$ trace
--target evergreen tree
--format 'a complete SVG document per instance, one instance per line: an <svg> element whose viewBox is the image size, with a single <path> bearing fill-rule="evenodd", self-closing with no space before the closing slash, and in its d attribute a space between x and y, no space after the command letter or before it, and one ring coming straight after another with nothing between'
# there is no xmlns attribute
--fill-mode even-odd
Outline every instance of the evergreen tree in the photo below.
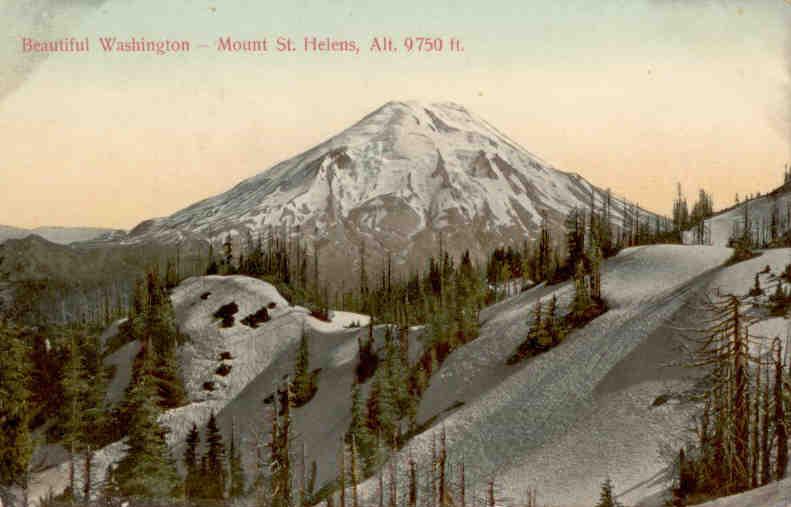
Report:
<svg viewBox="0 0 791 507"><path fill-rule="evenodd" d="M546 316L546 321L545 325L551 338L552 345L556 345L564 340L566 336L566 331L564 323L557 315L557 298L555 294L553 294L547 309Z"/></svg>
<svg viewBox="0 0 791 507"><path fill-rule="evenodd" d="M295 361L295 368L293 386L293 390L296 406L301 406L312 398L315 393L315 387L309 365L309 359L308 336L304 325L301 332L300 340Z"/></svg>
<svg viewBox="0 0 791 507"><path fill-rule="evenodd" d="M551 240L545 211L543 211L541 225L537 259L536 280L538 282L550 278L552 261L551 260Z"/></svg>
<svg viewBox="0 0 791 507"><path fill-rule="evenodd" d="M374 450L373 443L373 438L367 423L365 409L361 399L360 386L355 381L352 385L351 397L352 399L350 427L345 440L350 443L354 438L358 450L363 459L369 460Z"/></svg>
<svg viewBox="0 0 791 507"><path fill-rule="evenodd" d="M91 477L91 471L94 452L108 443L112 438L110 431L110 412L105 402L109 380L108 368L104 365L100 335L96 333L90 333L86 338L84 342L83 362L85 367L87 388L83 401L84 440L83 444L84 460L84 476ZM93 497L91 480L86 480L83 485L83 497L87 499Z"/></svg>
<svg viewBox="0 0 791 507"><path fill-rule="evenodd" d="M408 366L405 355L402 350L392 331L392 326L387 325L385 335L385 374L388 378L388 384L391 390L391 397L395 405L397 419L402 418L406 412L410 400L410 396L408 390Z"/></svg>
<svg viewBox="0 0 791 507"><path fill-rule="evenodd" d="M536 304L537 318L534 322L533 334L531 339L533 346L536 351L542 352L550 349L555 341L552 332L552 328L554 324L553 319L546 315L541 315L541 307L540 302Z"/></svg>
<svg viewBox="0 0 791 507"><path fill-rule="evenodd" d="M576 207L571 209L566 219L565 225L566 229L566 239L568 254L567 264L572 267L582 260L584 255L585 235L584 214Z"/></svg>
<svg viewBox="0 0 791 507"><path fill-rule="evenodd" d="M595 507L622 507L622 504L616 500L614 494L612 481L608 478L604 482L601 487L600 497L599 501Z"/></svg>
<svg viewBox="0 0 791 507"><path fill-rule="evenodd" d="M396 403L393 397L393 390L384 368L379 368L375 373L368 401L368 425L372 434L376 435L379 452L375 453L374 459L366 463L369 470L380 464L385 457L383 453L385 445L390 446L397 429L398 415Z"/></svg>
<svg viewBox="0 0 791 507"><path fill-rule="evenodd" d="M601 266L603 255L598 243L594 236L591 241L588 257L590 264L590 296L592 300L597 302L601 300Z"/></svg>
<svg viewBox="0 0 791 507"><path fill-rule="evenodd" d="M244 494L245 480L244 473L242 465L241 450L237 442L235 423L232 429L229 451L229 473L230 477L229 486L229 498L236 498L240 497Z"/></svg>
<svg viewBox="0 0 791 507"><path fill-rule="evenodd" d="M229 274L233 274L235 271L233 264L233 252L232 239L229 233L223 244L222 272L222 274L228 275Z"/></svg>
<svg viewBox="0 0 791 507"><path fill-rule="evenodd" d="M782 348L779 339L775 339L774 343L775 361L774 403L775 409L775 434L777 442L776 457L776 480L781 480L785 478L787 469L789 456L787 423L785 409L785 399L784 376L782 358Z"/></svg>
<svg viewBox="0 0 791 507"><path fill-rule="evenodd" d="M591 305L591 299L588 285L582 262L581 261L577 263L574 277L575 289L574 299L572 305L572 315L576 318L582 318Z"/></svg>
<svg viewBox="0 0 791 507"><path fill-rule="evenodd" d="M77 492L75 478L77 453L81 451L85 439L84 402L88 388L85 378L85 374L81 350L78 345L76 336L72 335L70 340L68 360L63 371L62 384L64 399L64 435L63 442L69 452L69 485L66 498L76 498Z"/></svg>
<svg viewBox="0 0 791 507"><path fill-rule="evenodd" d="M224 443L217 422L214 412L212 412L206 428L206 442L207 448L205 453L206 463L206 475L201 479L204 481L203 496L206 498L219 500L225 498L226 479L227 475L226 470L226 456Z"/></svg>
<svg viewBox="0 0 791 507"><path fill-rule="evenodd" d="M27 477L33 447L29 426L31 412L30 407L31 392L29 390L29 382L31 367L28 348L22 333L0 321L0 429L0 492L3 501L7 500L5 493L16 487L27 491Z"/></svg>
<svg viewBox="0 0 791 507"><path fill-rule="evenodd" d="M121 495L120 487L117 481L117 475L114 471L114 467L111 463L107 468L105 474L105 480L102 486L100 497L103 501L104 505L108 506L112 506L115 499L119 498Z"/></svg>
<svg viewBox="0 0 791 507"><path fill-rule="evenodd" d="M200 475L201 470L198 461L198 449L200 445L200 435L197 426L194 422L192 427L186 438L186 447L184 453L184 467L186 473L184 487L185 497L190 498L199 497L202 484L202 478Z"/></svg>
<svg viewBox="0 0 791 507"><path fill-rule="evenodd" d="M283 408L282 415L278 416L276 409L273 418L270 447L271 453L271 495L273 507L292 507L292 474L290 456L290 435L291 417L290 412L293 401L293 394L291 390L291 383L287 382L285 388L285 402Z"/></svg>
<svg viewBox="0 0 791 507"><path fill-rule="evenodd" d="M166 431L157 421L160 411L158 404L158 394L153 378L154 365L150 345L145 343L142 352L142 363L136 379L130 389L128 400L131 407L131 416L127 441L127 453L113 472L117 481L122 495L131 497L152 498L167 498L180 497L182 492L182 482L169 453L165 438Z"/></svg>
<svg viewBox="0 0 791 507"><path fill-rule="evenodd" d="M750 290L749 295L753 297L755 297L763 295L764 293L763 289L762 289L760 284L759 273L756 273L754 277L754 285L752 289Z"/></svg>
<svg viewBox="0 0 791 507"><path fill-rule="evenodd" d="M215 275L219 273L219 268L215 256L214 251L213 242L210 238L209 240L208 263L205 271L206 275Z"/></svg>
<svg viewBox="0 0 791 507"><path fill-rule="evenodd" d="M145 281L136 284L130 318L121 327L120 332L130 341L148 342L152 347L153 374L159 396L159 403L162 408L173 408L183 405L186 401L186 395L178 370L176 355L176 348L181 339L176 323L174 311L165 285L154 268L147 272Z"/></svg>

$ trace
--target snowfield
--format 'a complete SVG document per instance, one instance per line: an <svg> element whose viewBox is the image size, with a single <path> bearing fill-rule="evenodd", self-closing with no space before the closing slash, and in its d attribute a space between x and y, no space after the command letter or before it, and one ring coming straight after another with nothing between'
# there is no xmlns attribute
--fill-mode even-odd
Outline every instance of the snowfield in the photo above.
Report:
<svg viewBox="0 0 791 507"><path fill-rule="evenodd" d="M487 481L495 477L498 506L521 502L526 488L537 486L539 503L565 507L590 506L597 500L601 482L609 475L625 505L653 506L667 486L665 453L675 453L686 437L691 407L681 404L677 395L692 383L691 372L678 364L688 357L683 347L701 323L699 311L707 293L748 293L756 274L769 264L770 272L759 276L765 292L772 293L774 281L789 260L789 250L772 250L746 262L722 268L732 251L725 247L662 245L630 248L604 263L603 293L610 310L547 353L508 367L505 361L525 336L533 304L556 294L563 309L570 302L574 288L568 283L534 288L483 310L480 337L451 354L432 379L419 408L418 422L428 427L393 456L403 485L407 457L412 456L423 471L430 467L432 442L445 429L451 466L465 460L469 500L483 497ZM270 284L250 278L209 276L186 279L172 294L178 325L190 338L178 351L190 405L166 412L161 419L171 431L169 441L175 457L180 458L186 433L193 422L203 428L213 410L227 438L235 425L242 442L244 464L249 479L256 465L256 448L267 439L271 406L264 401L293 369L295 353L303 328L309 337L311 369L318 369L318 393L307 405L293 411L294 452L298 456L302 448L317 467L317 489L335 477L337 452L350 420L350 390L354 375L359 335L369 330L346 327L355 322L366 325L368 316L333 311L331 323L311 318L304 308L290 306ZM128 344L107 359L117 367L110 400L117 401L128 381L128 367L138 344ZM41 473L33 498L66 486L65 463ZM758 336L786 336L787 319L764 317L752 330L759 348ZM95 482L101 481L106 465L122 456L124 443L118 442L98 453ZM224 329L212 314L230 301L239 307L233 326ZM239 322L245 317L270 304L271 319L254 329ZM360 495L364 505L377 497L378 486L375 477L361 484ZM778 493L749 492L765 504L712 503L729 507L739 505L773 506ZM410 358L419 357L421 327L410 329ZM377 348L383 343L383 326L376 326ZM216 374L221 363L232 367L227 376Z"/></svg>
<svg viewBox="0 0 791 507"><path fill-rule="evenodd" d="M791 503L791 479L785 479L748 492L719 499L699 505L699 507L788 507Z"/></svg>
<svg viewBox="0 0 791 507"><path fill-rule="evenodd" d="M728 248L675 246L632 247L605 263L603 293L611 309L551 351L516 366L506 366L506 360L526 334L531 306L555 293L564 307L573 295L570 284L535 289L485 310L480 338L451 355L434 378L420 406L419 417L422 421L459 401L465 404L442 418L429 430L416 438L396 457L401 463L410 452L424 469L429 465L433 437L445 428L450 461L465 459L469 485L483 493L486 481L495 476L501 502L521 501L527 486L539 487L539 502L565 506L588 505L597 497L601 482L609 475L629 504L664 487L660 477L665 465L658 452L662 445L680 440L689 413L672 405L651 406L660 395L676 392L683 386L684 374L679 368L665 368L665 364L677 357L676 344L669 321L682 316L684 305L699 291L705 289L706 273L724 262L731 255ZM374 480L363 485L365 498L373 499L377 488Z"/></svg>
<svg viewBox="0 0 791 507"><path fill-rule="evenodd" d="M769 228L773 209L777 208L778 224L781 232L791 227L791 187L784 185L775 191L742 203L712 217L706 220L707 238L706 242L712 245L723 246L727 245L729 240L735 233L740 234L744 229L744 207L748 206L748 214L753 224L753 238L758 239L759 230L762 224ZM683 238L685 243L692 244L698 242L694 230L684 231Z"/></svg>

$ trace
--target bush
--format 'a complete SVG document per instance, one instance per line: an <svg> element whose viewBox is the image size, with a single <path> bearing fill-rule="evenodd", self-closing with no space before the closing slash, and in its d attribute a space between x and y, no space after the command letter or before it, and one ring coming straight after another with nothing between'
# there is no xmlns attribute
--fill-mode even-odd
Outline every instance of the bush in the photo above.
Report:
<svg viewBox="0 0 791 507"><path fill-rule="evenodd" d="M216 319L217 318L223 319L221 325L225 328L232 327L234 323L234 316L238 311L238 306L235 302L231 302L220 307L213 315Z"/></svg>
<svg viewBox="0 0 791 507"><path fill-rule="evenodd" d="M216 386L214 382L210 381L207 381L202 384L203 390L211 392L212 391L216 390Z"/></svg>
<svg viewBox="0 0 791 507"><path fill-rule="evenodd" d="M764 292L760 285L759 274L760 273L756 273L755 278L754 286L753 287L750 291L748 295L752 297L756 297L760 296L764 294Z"/></svg>
<svg viewBox="0 0 791 507"><path fill-rule="evenodd" d="M221 361L224 360L232 360L233 358L230 352L226 351L222 352L221 351L219 358Z"/></svg>
<svg viewBox="0 0 791 507"><path fill-rule="evenodd" d="M223 376L227 376L230 372L232 368L232 366L227 364L222 364L216 369L215 373L218 375Z"/></svg>
<svg viewBox="0 0 791 507"><path fill-rule="evenodd" d="M748 242L744 238L730 241L730 245L734 249L731 258L727 261L726 265L730 265L748 260L757 256L752 250Z"/></svg>
<svg viewBox="0 0 791 507"><path fill-rule="evenodd" d="M322 369L318 368L310 372L308 381L302 389L298 389L296 384L294 390L293 406L297 408L301 407L310 402L315 395L318 389L318 376Z"/></svg>
<svg viewBox="0 0 791 507"><path fill-rule="evenodd" d="M259 323L266 322L270 320L270 316L266 307L261 307L256 313L248 315L241 321L242 324L252 328L257 328Z"/></svg>
<svg viewBox="0 0 791 507"><path fill-rule="evenodd" d="M329 312L328 308L316 306L312 306L310 309L310 315L319 320L326 322L330 322L331 320L329 316Z"/></svg>
<svg viewBox="0 0 791 507"><path fill-rule="evenodd" d="M373 375L377 368L379 363L379 359L373 348L373 339L363 339L362 337L358 337L358 345L359 349L358 356L358 362L355 368L355 375L358 384L363 384Z"/></svg>
<svg viewBox="0 0 791 507"><path fill-rule="evenodd" d="M200 297L201 300L207 300L211 294L211 292L205 292L201 294Z"/></svg>

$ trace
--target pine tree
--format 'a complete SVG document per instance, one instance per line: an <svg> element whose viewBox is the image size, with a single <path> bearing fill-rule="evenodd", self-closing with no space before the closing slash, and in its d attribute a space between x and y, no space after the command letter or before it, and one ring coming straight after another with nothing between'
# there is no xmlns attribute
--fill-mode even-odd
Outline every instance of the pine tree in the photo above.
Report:
<svg viewBox="0 0 791 507"><path fill-rule="evenodd" d="M750 360L746 316L742 313L740 300L734 296L727 296L708 304L711 316L708 320L694 366L705 368L708 372L704 383L707 387L703 397L711 408L713 431L709 432L707 419L705 431L701 431L701 453L705 458L706 471L703 477L707 491L717 491L738 492L747 489L750 483L750 438L749 369L748 364Z"/></svg>
<svg viewBox="0 0 791 507"><path fill-rule="evenodd" d="M63 371L62 382L65 421L64 422L64 435L63 442L69 452L69 487L66 497L71 498L77 498L76 473L76 463L77 455L82 449L85 438L84 401L88 390L88 386L85 380L85 372L82 355L76 336L72 334L69 347L69 357Z"/></svg>
<svg viewBox="0 0 791 507"><path fill-rule="evenodd" d="M154 367L150 344L144 344L142 351L142 365L134 382L129 391L128 401L131 407L131 416L127 441L127 453L113 472L117 481L122 495L131 497L152 498L167 498L180 497L182 482L171 459L165 438L165 429L161 427L157 420L160 412L158 405L158 394L152 375Z"/></svg>
<svg viewBox="0 0 791 507"><path fill-rule="evenodd" d="M784 382L783 366L782 361L782 349L779 338L774 340L775 364L774 398L775 414L775 434L777 443L776 456L776 467L775 476L776 480L781 480L785 478L788 462L788 433L786 424Z"/></svg>
<svg viewBox="0 0 791 507"><path fill-rule="evenodd" d="M612 482L608 477L601 486L601 490L599 502L596 505L596 507L622 507L622 504L616 500L614 495Z"/></svg>
<svg viewBox="0 0 791 507"><path fill-rule="evenodd" d="M405 351L402 350L401 343L393 336L392 326L387 325L385 335L385 374L388 378L388 383L391 390L391 397L395 405L396 415L396 419L401 419L406 413L411 400L408 390L408 366Z"/></svg>
<svg viewBox="0 0 791 507"><path fill-rule="evenodd" d="M117 481L117 475L114 470L114 464L109 464L105 472L105 479L100 492L100 498L105 506L110 506L114 505L114 500L120 497L121 495L120 487Z"/></svg>
<svg viewBox="0 0 791 507"><path fill-rule="evenodd" d="M536 282L548 279L551 273L551 242L546 215L546 211L542 211L542 220L541 225L537 259L537 267L536 271L537 277Z"/></svg>
<svg viewBox="0 0 791 507"><path fill-rule="evenodd" d="M184 487L185 497L190 498L199 497L202 484L202 477L200 477L200 467L198 461L198 449L200 445L200 435L197 426L194 422L192 427L186 438L186 447L184 453L184 466L186 474L185 478Z"/></svg>
<svg viewBox="0 0 791 507"><path fill-rule="evenodd" d="M591 243L588 255L590 262L590 296L593 301L601 301L601 266L603 255L598 243L595 237L592 237Z"/></svg>
<svg viewBox="0 0 791 507"><path fill-rule="evenodd" d="M566 240L568 253L567 264L573 267L583 259L585 242L585 230L583 214L577 207L571 209L566 219L565 225L566 231Z"/></svg>
<svg viewBox="0 0 791 507"><path fill-rule="evenodd" d="M340 507L346 507L346 467L345 463L346 445L342 440L338 455L338 464L337 468L338 474L337 483L338 481L339 495Z"/></svg>
<svg viewBox="0 0 791 507"><path fill-rule="evenodd" d="M292 472L290 456L291 407L293 403L293 393L291 389L292 384L287 381L285 385L285 399L282 405L282 414L278 415L276 407L273 416L270 447L271 453L271 495L273 507L292 507ZM273 405L277 407L277 402Z"/></svg>
<svg viewBox="0 0 791 507"><path fill-rule="evenodd" d="M0 433L0 491L15 488L27 489L28 470L32 453L32 440L29 428L31 410L30 405L31 394L29 387L31 367L28 348L22 333L0 321L0 428L4 429Z"/></svg>
<svg viewBox="0 0 791 507"><path fill-rule="evenodd" d="M564 340L566 336L566 331L564 323L557 315L557 298L555 294L553 294L547 309L545 321L546 320L545 326L548 330L553 346L556 345Z"/></svg>
<svg viewBox="0 0 791 507"><path fill-rule="evenodd" d="M310 400L313 396L315 392L315 387L309 367L309 358L308 337L306 329L303 326L295 362L295 366L293 390L296 405L300 406Z"/></svg>
<svg viewBox="0 0 791 507"><path fill-rule="evenodd" d="M206 461L206 474L202 479L205 485L203 493L205 498L214 499L223 499L225 495L226 479L227 475L226 468L226 454L221 432L218 427L215 414L212 412L206 428L206 443L207 447L205 455Z"/></svg>
<svg viewBox="0 0 791 507"><path fill-rule="evenodd" d="M762 295L763 295L764 292L760 284L759 273L756 273L754 277L754 285L749 294L750 296L755 297Z"/></svg>
<svg viewBox="0 0 791 507"><path fill-rule="evenodd" d="M416 507L418 498L417 497L418 488L417 479L417 469L416 464L412 456L410 455L408 464L409 468L408 473L409 478L408 495L408 507Z"/></svg>
<svg viewBox="0 0 791 507"><path fill-rule="evenodd" d="M370 458L373 451L373 438L368 427L366 418L365 407L362 402L361 398L360 385L355 381L352 385L351 399L352 397L351 416L349 430L346 437L346 441L350 443L354 439L359 453L366 461Z"/></svg>
<svg viewBox="0 0 791 507"><path fill-rule="evenodd" d="M233 254L232 239L229 233L226 238L223 244L222 274L228 275L229 274L233 274L235 271L233 264Z"/></svg>
<svg viewBox="0 0 791 507"><path fill-rule="evenodd" d="M396 405L392 395L393 390L384 368L378 368L374 376L367 404L367 424L371 434L375 435L377 445L373 447L374 451L366 462L366 471L370 472L384 460L383 451L384 444L390 444L390 436L396 433L398 417Z"/></svg>
<svg viewBox="0 0 791 507"><path fill-rule="evenodd" d="M583 318L586 312L591 305L591 297L582 262L581 261L577 263L574 277L575 289L574 299L572 305L572 313L574 317L578 319Z"/></svg>
<svg viewBox="0 0 791 507"><path fill-rule="evenodd" d="M769 374L768 366L765 370L765 376L762 397L762 415L761 436L760 443L762 459L761 466L761 485L766 485L771 481L770 438L770 431L772 416L770 409L771 400Z"/></svg>
<svg viewBox="0 0 791 507"><path fill-rule="evenodd" d="M186 394L179 374L176 357L176 348L181 338L176 324L175 315L166 287L157 272L157 268L153 268L146 273L145 282L136 283L131 314L127 322L121 325L121 331L131 341L148 342L152 348L153 373L159 396L161 408L173 408L183 405L186 401Z"/></svg>
<svg viewBox="0 0 791 507"><path fill-rule="evenodd" d="M230 464L228 465L230 479L229 484L228 495L231 499L240 497L244 494L245 480L244 473L242 465L241 450L237 442L235 423L232 428L228 459Z"/></svg>
<svg viewBox="0 0 791 507"><path fill-rule="evenodd" d="M533 334L531 340L536 351L542 352L550 349L555 341L552 333L552 328L554 324L553 319L548 315L541 315L541 311L540 300L536 309L537 314L534 323Z"/></svg>
<svg viewBox="0 0 791 507"><path fill-rule="evenodd" d="M89 479L83 481L83 499L90 499L93 495L91 477L91 472L95 450L107 444L109 433L110 413L105 403L106 394L109 383L109 373L103 362L102 346L99 334L93 333L88 335L84 341L83 361L85 366L87 387L83 402L84 412L82 417L84 422L84 439L83 443L84 463L84 476Z"/></svg>

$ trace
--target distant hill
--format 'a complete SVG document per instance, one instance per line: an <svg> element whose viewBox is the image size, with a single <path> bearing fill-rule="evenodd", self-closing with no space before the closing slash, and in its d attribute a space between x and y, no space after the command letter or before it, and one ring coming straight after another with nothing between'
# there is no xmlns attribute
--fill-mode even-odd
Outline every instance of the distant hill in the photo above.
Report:
<svg viewBox="0 0 791 507"><path fill-rule="evenodd" d="M775 244L781 237L791 235L791 181L765 194L756 196L721 210L706 220L702 230L698 227L685 231L683 239L685 244L708 244L716 246L727 246L731 237L740 236L744 230L746 217L754 244L760 247L767 246L775 240ZM771 236L774 228L774 238Z"/></svg>
<svg viewBox="0 0 791 507"><path fill-rule="evenodd" d="M53 243L65 245L76 242L89 241L121 234L124 232L116 229L84 227L60 227L54 226L29 229L0 225L0 244L9 239L21 239L33 234Z"/></svg>

